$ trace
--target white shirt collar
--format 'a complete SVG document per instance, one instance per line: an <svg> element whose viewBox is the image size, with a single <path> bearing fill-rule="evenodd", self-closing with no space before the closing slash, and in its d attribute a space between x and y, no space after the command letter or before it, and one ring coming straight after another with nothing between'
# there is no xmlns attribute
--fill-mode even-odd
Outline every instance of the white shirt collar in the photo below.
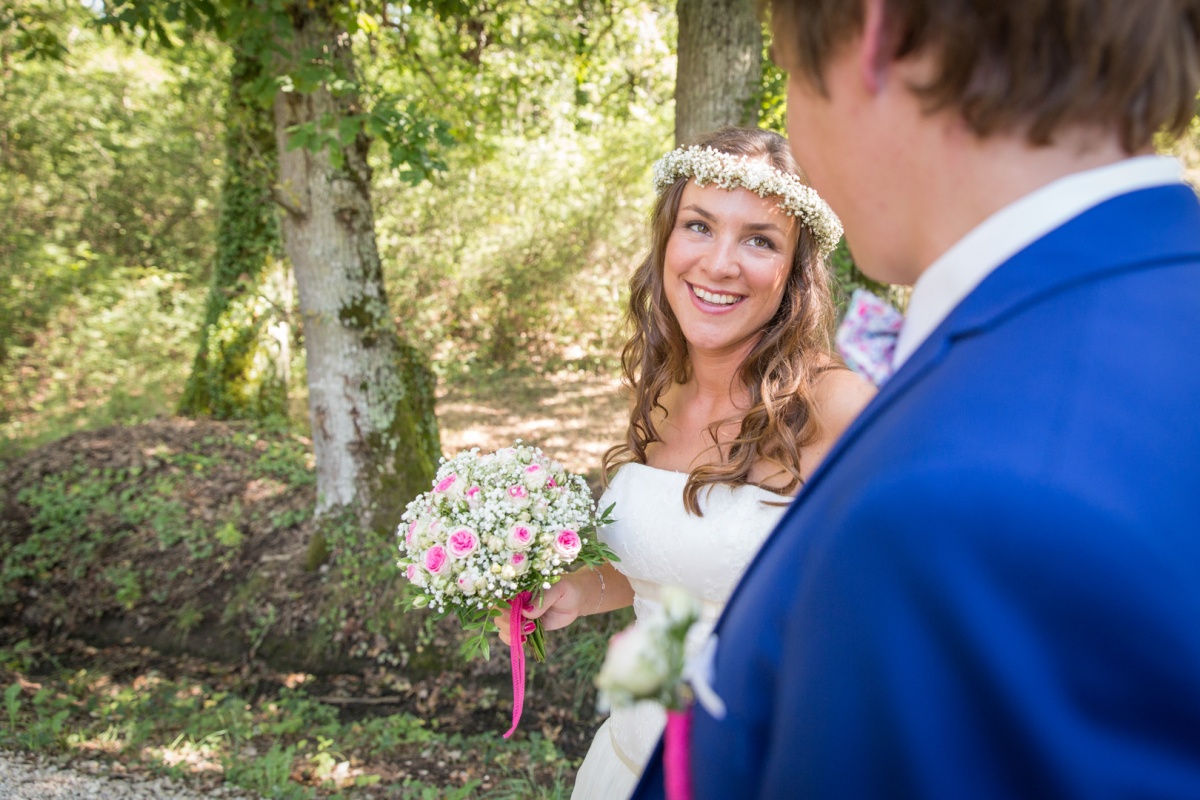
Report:
<svg viewBox="0 0 1200 800"><path fill-rule="evenodd" d="M1161 156L1139 156L1102 167L1073 174L1049 183L998 211L974 228L928 267L917 280L912 291L904 324L899 335L893 357L893 367L899 368L964 298L1002 263L1051 231L1087 210L1113 197L1141 189L1178 183L1182 180L1182 167L1175 158Z"/></svg>

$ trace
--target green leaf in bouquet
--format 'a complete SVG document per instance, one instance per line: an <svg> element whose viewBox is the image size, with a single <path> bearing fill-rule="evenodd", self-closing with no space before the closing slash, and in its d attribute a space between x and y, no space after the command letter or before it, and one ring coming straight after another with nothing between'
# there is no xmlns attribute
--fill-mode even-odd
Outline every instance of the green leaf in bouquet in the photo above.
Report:
<svg viewBox="0 0 1200 800"><path fill-rule="evenodd" d="M461 645L460 652L465 660L471 660L480 655L484 661L490 660L490 644L486 630L480 630L478 634L473 635L467 638Z"/></svg>

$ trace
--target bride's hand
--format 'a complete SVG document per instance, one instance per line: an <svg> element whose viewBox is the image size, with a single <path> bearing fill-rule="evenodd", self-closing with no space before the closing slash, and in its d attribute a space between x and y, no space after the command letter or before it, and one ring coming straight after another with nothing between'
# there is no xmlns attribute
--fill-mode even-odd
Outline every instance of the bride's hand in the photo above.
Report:
<svg viewBox="0 0 1200 800"><path fill-rule="evenodd" d="M540 604L522 609L522 615L527 619L524 626L526 634L533 631L534 621L541 618L544 630L550 631L562 628L572 623L588 609L590 583L597 580L590 569L583 569L564 576L549 589L543 591ZM495 618L501 642L510 645L510 633L507 613ZM595 606L595 598L591 597L591 603Z"/></svg>

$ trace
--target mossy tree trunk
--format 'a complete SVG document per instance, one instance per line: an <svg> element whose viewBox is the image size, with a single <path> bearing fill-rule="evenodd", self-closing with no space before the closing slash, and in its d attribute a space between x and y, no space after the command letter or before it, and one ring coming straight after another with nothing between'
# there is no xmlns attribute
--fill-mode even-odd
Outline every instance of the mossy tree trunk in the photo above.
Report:
<svg viewBox="0 0 1200 800"><path fill-rule="evenodd" d="M289 271L284 263L276 207L270 190L277 169L273 119L270 110L246 99L242 91L261 76L262 63L234 41L235 59L232 68L226 114L227 118L225 175L222 188L217 253L199 346L179 409L181 415L222 419L256 419L287 415L291 333L290 322L293 288Z"/></svg>
<svg viewBox="0 0 1200 800"><path fill-rule="evenodd" d="M685 143L699 135L726 125L754 125L758 118L757 96L761 82L762 32L751 0L677 0L678 40L677 54L675 139L677 143Z"/></svg>
<svg viewBox="0 0 1200 800"><path fill-rule="evenodd" d="M322 125L360 113L356 93L343 89L335 96L324 82L310 91L280 91L274 107L280 178L276 198L283 206L282 228L286 251L296 276L306 357L312 434L317 465L318 514L350 506L358 509L364 523L378 530L393 530L406 503L429 486L441 451L433 405L433 379L417 353L399 338L388 304L375 234L367 156L369 140L360 130L348 144L329 143L320 149L287 147L293 126ZM334 23L330 6L317 2L289 5L294 35L289 47L298 67L312 62L335 66L340 74L355 75L348 35Z"/></svg>

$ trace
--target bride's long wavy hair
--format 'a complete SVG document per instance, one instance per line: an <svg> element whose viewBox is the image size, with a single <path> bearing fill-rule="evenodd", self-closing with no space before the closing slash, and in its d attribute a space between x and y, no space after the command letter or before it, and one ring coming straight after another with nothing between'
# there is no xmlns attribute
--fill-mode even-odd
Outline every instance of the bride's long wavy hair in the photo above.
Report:
<svg viewBox="0 0 1200 800"><path fill-rule="evenodd" d="M813 407L813 383L820 374L843 365L832 349L831 333L835 314L829 271L810 230L800 223L794 257L780 305L739 368L738 377L749 393L750 408L741 419L737 436L721 445L718 462L696 467L690 473L684 489L685 505L690 512L702 516L699 500L700 489L717 484L747 485L752 467L762 459L778 463L790 478L786 486L770 490L791 494L802 484L800 449L815 440L819 433ZM663 281L665 250L676 222L681 195L689 178L681 178L659 195L651 220L651 251L633 274L627 318L633 333L622 351L623 381L632 391L633 401L625 442L608 449L601 462L605 480L620 465L631 462L646 463L647 446L661 441L653 418L656 407L667 413L659 401L672 384L683 384L692 376L687 343L665 295ZM765 161L781 171L802 176L783 136L759 129L723 128L698 140L697 145ZM712 423L708 431L716 448L718 428L738 421L737 416Z"/></svg>

